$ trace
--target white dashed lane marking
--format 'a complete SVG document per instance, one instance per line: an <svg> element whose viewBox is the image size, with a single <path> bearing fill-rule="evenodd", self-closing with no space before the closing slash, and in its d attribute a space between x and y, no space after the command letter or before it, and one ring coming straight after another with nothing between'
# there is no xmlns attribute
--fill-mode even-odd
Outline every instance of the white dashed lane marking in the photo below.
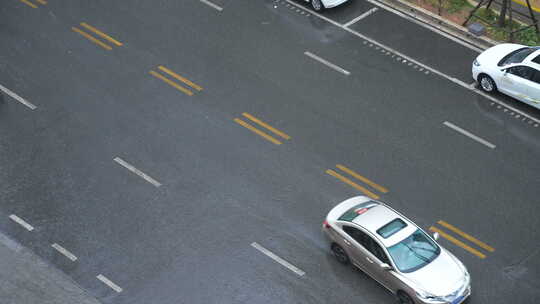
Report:
<svg viewBox="0 0 540 304"><path fill-rule="evenodd" d="M76 261L77 259L77 257L73 254L63 247L56 243L50 245L60 253L72 261Z"/></svg>
<svg viewBox="0 0 540 304"><path fill-rule="evenodd" d="M118 293L122 292L123 290L123 289L113 282L103 275L101 274L99 274L96 278Z"/></svg>
<svg viewBox="0 0 540 304"><path fill-rule="evenodd" d="M278 263L300 276L304 276L305 272L293 265L281 258L262 246L255 242L254 242L250 245L259 251L266 255Z"/></svg>
<svg viewBox="0 0 540 304"><path fill-rule="evenodd" d="M350 76L350 72L326 60L310 52L306 51L304 54L309 57L327 66L332 69L341 73L348 76L349 74Z"/></svg>
<svg viewBox="0 0 540 304"><path fill-rule="evenodd" d="M366 41L364 44L370 43L371 48L375 44L398 56L398 60L401 58L412 62L420 67L419 71L422 71L426 74L433 73L450 81L462 87L472 91L480 95L521 115L537 123L540 123L540 119L535 118L532 116L514 108L499 100L483 92L476 88L472 88L466 83L456 78L439 71L427 65L421 63L403 54L396 50L376 41L337 22L300 5L290 0L285 0L290 4L296 6L305 11L342 29Z"/></svg>
<svg viewBox="0 0 540 304"><path fill-rule="evenodd" d="M207 0L198 0L201 2L219 11L222 11L223 9L223 8Z"/></svg>
<svg viewBox="0 0 540 304"><path fill-rule="evenodd" d="M114 158L115 163L116 162L132 172L144 179L148 182L152 184L156 187L160 187L162 183L160 183L148 175L136 168L132 165L118 157Z"/></svg>
<svg viewBox="0 0 540 304"><path fill-rule="evenodd" d="M29 231L35 230L33 229L35 228L28 223L19 217L13 214L12 214L8 217L11 219L15 222L17 223Z"/></svg>
<svg viewBox="0 0 540 304"><path fill-rule="evenodd" d="M0 86L0 90L22 104L26 106L32 110L36 109L37 107L33 104L29 102L15 93L5 87L1 85Z"/></svg>
<svg viewBox="0 0 540 304"><path fill-rule="evenodd" d="M446 120L443 124L448 127L482 144L492 149L495 149L496 147L495 145L473 134L468 131L453 124L447 121Z"/></svg>

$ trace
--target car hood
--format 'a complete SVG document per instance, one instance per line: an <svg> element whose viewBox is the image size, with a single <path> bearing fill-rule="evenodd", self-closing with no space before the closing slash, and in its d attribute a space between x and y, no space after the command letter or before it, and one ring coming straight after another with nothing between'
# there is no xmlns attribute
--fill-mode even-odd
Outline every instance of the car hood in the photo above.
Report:
<svg viewBox="0 0 540 304"><path fill-rule="evenodd" d="M495 65L505 56L515 50L522 48L527 46L517 44L507 43L503 43L490 48L486 50L479 55L476 60L482 65Z"/></svg>
<svg viewBox="0 0 540 304"><path fill-rule="evenodd" d="M421 289L436 296L445 296L450 294L460 288L464 282L465 278L464 268L461 263L444 249L441 247L441 253L437 258L427 265L411 273L402 273L406 278L414 282Z"/></svg>

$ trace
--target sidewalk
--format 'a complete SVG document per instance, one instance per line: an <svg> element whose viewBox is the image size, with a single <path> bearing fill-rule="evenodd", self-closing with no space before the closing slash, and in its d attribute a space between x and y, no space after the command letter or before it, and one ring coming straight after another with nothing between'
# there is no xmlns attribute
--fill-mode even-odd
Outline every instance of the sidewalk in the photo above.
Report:
<svg viewBox="0 0 540 304"><path fill-rule="evenodd" d="M6 236L0 232L0 303L6 304L101 304L99 301L89 295L62 272L47 264L31 252Z"/></svg>

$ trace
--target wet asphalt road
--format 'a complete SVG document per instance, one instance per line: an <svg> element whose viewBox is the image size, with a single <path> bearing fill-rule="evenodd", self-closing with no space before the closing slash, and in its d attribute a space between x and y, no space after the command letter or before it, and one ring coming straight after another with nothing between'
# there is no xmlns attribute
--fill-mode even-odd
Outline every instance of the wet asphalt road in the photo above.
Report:
<svg viewBox="0 0 540 304"><path fill-rule="evenodd" d="M6 95L0 103L0 229L56 266L104 303L390 303L394 297L363 274L335 262L319 229L323 218L336 203L361 192L324 172L340 163L390 190L377 195L426 229L442 219L495 248L482 259L444 239L439 242L466 263L473 278L473 294L468 303L536 303L540 286L538 197L540 137L538 124L413 63L398 61L399 56L283 1L213 1L222 11L198 1L133 0L130 4L106 1L52 1L34 8L15 0L0 5L0 83L38 106L33 111ZM478 53L381 8L349 28L442 73L470 84L470 63ZM370 2L356 1L324 15L342 25L375 6ZM112 49L108 50L71 30L85 22L120 42L120 46L85 29ZM255 241L306 273L299 277L250 246ZM449 121L496 146L492 149L443 125ZM235 122L238 117L281 141L278 146ZM160 183L159 188L114 161L118 156ZM248 113L290 136L287 140L257 125L241 113ZM348 71L347 76L305 55L308 51ZM73 263L49 246L57 242L79 258ZM36 228L30 233L7 217L14 213ZM155 71L191 91L191 96L149 73ZM199 86L199 91L158 68L164 66ZM123 289L119 294L95 278L101 273ZM540 117L538 110L504 99L533 117Z"/></svg>

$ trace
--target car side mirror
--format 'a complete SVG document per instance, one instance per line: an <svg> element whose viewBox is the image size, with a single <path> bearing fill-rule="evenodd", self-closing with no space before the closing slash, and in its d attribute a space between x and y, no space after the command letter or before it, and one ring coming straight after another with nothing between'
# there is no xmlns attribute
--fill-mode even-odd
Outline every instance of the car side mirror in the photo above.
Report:
<svg viewBox="0 0 540 304"><path fill-rule="evenodd" d="M438 232L434 232L433 234L433 238L436 240L438 240L439 236L439 233Z"/></svg>
<svg viewBox="0 0 540 304"><path fill-rule="evenodd" d="M508 72L508 68L501 69L502 73L503 71L505 76Z"/></svg>
<svg viewBox="0 0 540 304"><path fill-rule="evenodd" d="M388 271L392 269L392 268L389 264L385 263L381 263L380 265L381 269Z"/></svg>

